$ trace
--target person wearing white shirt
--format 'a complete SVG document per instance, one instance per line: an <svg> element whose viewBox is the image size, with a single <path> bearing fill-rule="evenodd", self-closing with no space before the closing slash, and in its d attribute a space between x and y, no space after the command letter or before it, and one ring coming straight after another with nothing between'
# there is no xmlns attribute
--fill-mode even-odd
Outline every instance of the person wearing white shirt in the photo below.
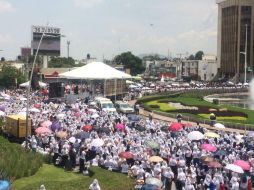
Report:
<svg viewBox="0 0 254 190"><path fill-rule="evenodd" d="M125 160L121 165L121 173L128 173L129 166Z"/></svg>
<svg viewBox="0 0 254 190"><path fill-rule="evenodd" d="M163 174L165 179L163 183L165 188L165 190L171 190L172 181L174 178L174 174L171 169L170 167L167 167L164 172L164 174Z"/></svg>
<svg viewBox="0 0 254 190"><path fill-rule="evenodd" d="M186 175L183 171L181 167L180 169L179 167L178 172L176 184L177 189L182 190L182 189L185 185Z"/></svg>

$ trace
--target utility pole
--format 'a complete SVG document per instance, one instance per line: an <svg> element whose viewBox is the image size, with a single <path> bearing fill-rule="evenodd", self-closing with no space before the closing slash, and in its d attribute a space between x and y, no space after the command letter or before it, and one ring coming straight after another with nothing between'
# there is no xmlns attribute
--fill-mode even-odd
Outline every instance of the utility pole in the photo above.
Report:
<svg viewBox="0 0 254 190"><path fill-rule="evenodd" d="M69 50L70 42L71 41L67 40L67 58L69 58Z"/></svg>

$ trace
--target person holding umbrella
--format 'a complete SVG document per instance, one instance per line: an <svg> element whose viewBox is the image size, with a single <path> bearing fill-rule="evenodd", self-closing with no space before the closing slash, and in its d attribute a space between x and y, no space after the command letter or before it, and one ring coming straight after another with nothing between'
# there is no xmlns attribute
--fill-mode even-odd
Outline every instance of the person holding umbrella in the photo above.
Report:
<svg viewBox="0 0 254 190"><path fill-rule="evenodd" d="M216 117L214 113L211 113L209 117L210 119L210 126L213 126L216 122Z"/></svg>

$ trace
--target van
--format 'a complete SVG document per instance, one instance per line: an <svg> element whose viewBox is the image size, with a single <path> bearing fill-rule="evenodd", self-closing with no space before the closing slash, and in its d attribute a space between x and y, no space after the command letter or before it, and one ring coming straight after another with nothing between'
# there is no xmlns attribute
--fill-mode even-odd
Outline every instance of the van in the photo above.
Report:
<svg viewBox="0 0 254 190"><path fill-rule="evenodd" d="M114 113L116 112L116 110L111 100L107 98L101 97L96 97L95 100L97 107L104 111Z"/></svg>
<svg viewBox="0 0 254 190"><path fill-rule="evenodd" d="M116 101L115 104L116 109L118 112L127 114L134 113L134 108L129 105L128 103L121 101Z"/></svg>

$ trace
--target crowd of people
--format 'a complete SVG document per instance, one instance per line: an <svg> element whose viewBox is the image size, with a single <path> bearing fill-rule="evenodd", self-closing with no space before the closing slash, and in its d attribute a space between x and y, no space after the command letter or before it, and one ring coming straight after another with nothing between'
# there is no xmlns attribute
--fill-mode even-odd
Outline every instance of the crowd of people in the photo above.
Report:
<svg viewBox="0 0 254 190"><path fill-rule="evenodd" d="M134 178L137 182L137 188L146 188L141 186L150 178L158 178L162 183L156 187L166 190L173 189L172 184L174 184L177 190L193 190L197 189L224 190L251 190L254 180L254 154L253 150L254 146L253 141L254 134L242 135L235 133L227 133L223 131L218 131L216 137L205 136L197 140L190 140L187 135L194 131L206 134L207 130L198 124L193 126L184 126L179 118L178 122L182 125L176 130L171 130L171 124L161 121L155 120L151 117L148 118L140 117L134 119L123 114L105 112L92 105L87 104L84 100L80 99L73 104L69 105L63 102L54 103L46 101L45 97L38 91L32 94L32 101L29 112L29 116L33 122L33 135L29 138L28 147L32 150L51 157L52 163L67 170L74 170L78 168L79 172L85 175L89 175L89 169L90 165L97 166L115 172L124 173L128 176ZM21 114L25 114L26 102L23 90L12 91L8 90L1 93L5 100L1 104L6 115ZM248 164L248 167L243 167L243 171L235 171L234 168L228 168L227 166L234 163L239 160ZM96 179L89 188L93 190L100 188ZM203 148L204 143L216 147L212 150ZM43 128L49 130L39 130ZM26 146L25 141L22 146Z"/></svg>

